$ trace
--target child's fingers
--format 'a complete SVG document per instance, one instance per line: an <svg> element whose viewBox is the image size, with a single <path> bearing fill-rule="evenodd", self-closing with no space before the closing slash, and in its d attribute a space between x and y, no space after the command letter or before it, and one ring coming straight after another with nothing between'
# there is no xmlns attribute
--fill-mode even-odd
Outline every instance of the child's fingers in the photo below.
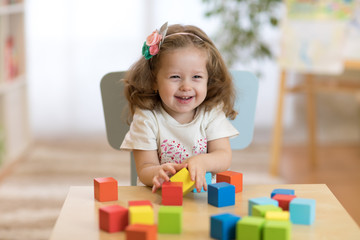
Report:
<svg viewBox="0 0 360 240"><path fill-rule="evenodd" d="M166 172L162 169L161 171L160 169L158 176L159 174L159 177L166 181L169 181L170 180L169 177Z"/></svg>
<svg viewBox="0 0 360 240"><path fill-rule="evenodd" d="M179 164L176 164L173 166L176 171L178 171L182 169L187 167L187 163L183 163Z"/></svg>
<svg viewBox="0 0 360 240"><path fill-rule="evenodd" d="M163 168L163 170L171 173L172 175L176 173L176 170L174 166L170 165L164 165Z"/></svg>
<svg viewBox="0 0 360 240"><path fill-rule="evenodd" d="M189 169L190 177L192 181L196 181L196 171L192 169Z"/></svg>
<svg viewBox="0 0 360 240"><path fill-rule="evenodd" d="M152 189L152 193L155 193L157 190L158 189L162 186L161 185L157 186L158 185L153 185Z"/></svg>
<svg viewBox="0 0 360 240"><path fill-rule="evenodd" d="M205 191L205 187L208 187L206 186L205 175L200 172L198 172L196 176L196 188L199 193L204 186L204 189Z"/></svg>
<svg viewBox="0 0 360 240"><path fill-rule="evenodd" d="M158 187L161 185L158 177L154 177L153 181L153 185L154 185Z"/></svg>
<svg viewBox="0 0 360 240"><path fill-rule="evenodd" d="M203 186L205 192L206 191L208 190L208 186L206 182L206 179Z"/></svg>
<svg viewBox="0 0 360 240"><path fill-rule="evenodd" d="M152 188L152 193L155 193L157 189L156 185L154 184Z"/></svg>
<svg viewBox="0 0 360 240"><path fill-rule="evenodd" d="M157 189L159 189L163 183L164 181L162 178L154 177L153 182L152 192L155 193Z"/></svg>

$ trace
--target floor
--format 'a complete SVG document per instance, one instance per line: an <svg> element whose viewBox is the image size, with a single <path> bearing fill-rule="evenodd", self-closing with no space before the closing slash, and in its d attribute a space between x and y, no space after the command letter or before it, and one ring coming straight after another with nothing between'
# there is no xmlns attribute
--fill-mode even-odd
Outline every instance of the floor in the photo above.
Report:
<svg viewBox="0 0 360 240"><path fill-rule="evenodd" d="M359 208L360 197L360 143L356 144L342 145L336 145L318 146L318 158L317 167L313 169L307 160L307 148L299 146L288 146L284 148L282 159L281 173L285 181L289 183L325 183L330 189L359 226L360 224L360 206Z"/></svg>
<svg viewBox="0 0 360 240"><path fill-rule="evenodd" d="M69 186L76 185L91 185L94 177L111 176L117 179L120 185L129 185L129 155L110 148L102 138L95 141L72 139L56 139L58 140L37 141L26 156L4 175L0 176L0 239L48 239L66 196ZM360 196L360 148L356 145L334 146L319 147L319 161L318 168L314 171L308 166L306 147L296 146L289 146L284 148L282 161L281 176L277 177L270 176L268 170L269 151L270 145L256 145L252 144L248 149L233 152L232 170L244 173L244 184L298 183L326 183L345 208L360 226L360 208L358 208L358 200Z"/></svg>

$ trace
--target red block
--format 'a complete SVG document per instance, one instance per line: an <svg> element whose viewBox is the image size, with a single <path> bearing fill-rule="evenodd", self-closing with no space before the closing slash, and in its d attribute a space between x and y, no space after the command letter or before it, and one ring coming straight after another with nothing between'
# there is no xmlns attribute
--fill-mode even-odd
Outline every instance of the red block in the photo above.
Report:
<svg viewBox="0 0 360 240"><path fill-rule="evenodd" d="M280 206L284 211L288 211L289 209L289 205L291 201L292 200L297 197L294 195L287 195L281 194L277 194L271 199L277 200L279 204L279 208Z"/></svg>
<svg viewBox="0 0 360 240"><path fill-rule="evenodd" d="M136 224L132 224L125 228L126 235L126 239L129 240L156 240L157 238L157 225L152 225Z"/></svg>
<svg viewBox="0 0 360 240"><path fill-rule="evenodd" d="M128 204L129 208L131 206L148 206L146 205L153 207L152 203L150 202L152 201L146 200L138 200L134 201L129 201Z"/></svg>
<svg viewBox="0 0 360 240"><path fill-rule="evenodd" d="M162 186L162 204L165 205L182 206L183 198L182 182L164 182Z"/></svg>
<svg viewBox="0 0 360 240"><path fill-rule="evenodd" d="M101 202L110 201L117 201L118 199L118 186L117 182L114 178L110 177L105 177L107 178L95 178L94 181L94 195L95 199Z"/></svg>
<svg viewBox="0 0 360 240"><path fill-rule="evenodd" d="M222 182L226 182L235 186L235 193L242 192L243 186L243 177L242 173L231 171L225 171L217 174L216 175L216 181L217 183Z"/></svg>
<svg viewBox="0 0 360 240"><path fill-rule="evenodd" d="M117 232L125 230L126 226L128 226L128 209L118 205L110 205L112 206L107 206L99 208L99 225L100 229L106 231L110 233Z"/></svg>

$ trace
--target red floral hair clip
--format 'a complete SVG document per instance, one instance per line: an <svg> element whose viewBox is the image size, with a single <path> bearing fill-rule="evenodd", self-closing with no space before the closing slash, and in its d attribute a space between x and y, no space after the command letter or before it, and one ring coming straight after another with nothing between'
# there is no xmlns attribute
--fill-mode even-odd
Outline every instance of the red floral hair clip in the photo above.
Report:
<svg viewBox="0 0 360 240"><path fill-rule="evenodd" d="M158 53L163 42L165 38L168 27L168 23L167 22L161 26L160 31L156 30L146 38L146 40L143 45L142 50L142 54L145 58L147 60L158 54Z"/></svg>

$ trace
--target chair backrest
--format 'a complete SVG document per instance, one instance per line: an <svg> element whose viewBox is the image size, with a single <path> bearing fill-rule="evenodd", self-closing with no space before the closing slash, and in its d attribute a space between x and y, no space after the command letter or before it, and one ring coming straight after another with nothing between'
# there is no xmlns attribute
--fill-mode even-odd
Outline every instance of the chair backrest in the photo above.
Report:
<svg viewBox="0 0 360 240"><path fill-rule="evenodd" d="M129 126L126 121L127 119L127 115L124 111L127 107L127 101L123 94L123 82L119 80L123 79L125 72L112 72L105 75L102 79L100 85L105 121L107 138L110 145L115 149L119 150L121 144L125 136L129 129ZM251 143L253 135L255 114L258 90L258 80L253 73L243 71L231 71L236 89L237 93L235 108L239 113L235 120L231 121L240 133L238 137L230 139L232 149L244 149ZM137 176L132 153L131 155L131 185L136 185L136 180Z"/></svg>

